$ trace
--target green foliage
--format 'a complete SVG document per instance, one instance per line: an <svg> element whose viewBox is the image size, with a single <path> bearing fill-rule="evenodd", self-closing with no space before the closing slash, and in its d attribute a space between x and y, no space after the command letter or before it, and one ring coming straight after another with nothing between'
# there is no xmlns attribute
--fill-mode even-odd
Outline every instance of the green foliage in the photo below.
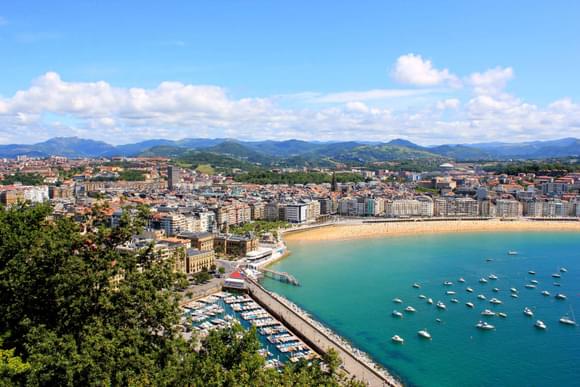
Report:
<svg viewBox="0 0 580 387"><path fill-rule="evenodd" d="M13 175L9 175L4 177L4 178L0 183L3 185L10 185L19 182L25 185L32 185L30 186L38 185L42 185L44 181L43 177L37 174L32 174L30 173L22 174L18 172Z"/></svg>
<svg viewBox="0 0 580 387"><path fill-rule="evenodd" d="M171 260L160 260L153 252L152 246L136 253L125 253L118 249L143 225L146 209L137 208L123 215L119 227L112 229L103 227L99 209L94 209L95 228L83 234L78 225L67 219L48 220L52 209L46 205L21 205L8 209L0 208L0 333L0 384L15 386L271 386L317 385L338 386L338 381L332 373L321 369L317 361L287 366L280 372L264 368L264 360L256 352L259 344L255 331L245 331L237 325L230 329L212 331L204 341L199 351L195 340L186 343L177 330L180 316L177 293L173 289L182 286L183 277L173 273Z"/></svg>
<svg viewBox="0 0 580 387"><path fill-rule="evenodd" d="M198 173L206 174L209 175L213 175L215 172L214 168L211 165L207 164L200 164L195 168Z"/></svg>
<svg viewBox="0 0 580 387"><path fill-rule="evenodd" d="M520 173L532 173L538 175L561 176L571 172L580 172L580 162L563 162L559 160L555 161L548 162L532 161L522 161L505 163L501 163L485 166L484 170L501 174L516 175Z"/></svg>
<svg viewBox="0 0 580 387"><path fill-rule="evenodd" d="M145 179L144 172L140 170L128 169L124 170L119 173L119 180L130 181L144 181Z"/></svg>
<svg viewBox="0 0 580 387"><path fill-rule="evenodd" d="M278 173L267 171L256 171L237 175L235 176L234 180L245 183L262 184L305 184L312 183L317 184L326 183L330 183L332 179L332 175L326 173L316 172L296 172ZM337 181L342 183L351 182L360 182L364 180L361 175L354 173L337 173L336 176Z"/></svg>
<svg viewBox="0 0 580 387"><path fill-rule="evenodd" d="M247 234L248 232L252 232L260 236L266 233L272 233L276 232L280 228L287 228L291 225L284 221L253 221L255 222L248 223L241 225L237 225L231 226L229 230L232 234L243 235Z"/></svg>

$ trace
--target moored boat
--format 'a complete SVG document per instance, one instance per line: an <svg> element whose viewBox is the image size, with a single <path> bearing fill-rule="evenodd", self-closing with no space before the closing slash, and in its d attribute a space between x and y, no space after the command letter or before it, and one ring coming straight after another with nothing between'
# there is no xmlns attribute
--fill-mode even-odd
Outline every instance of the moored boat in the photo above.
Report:
<svg viewBox="0 0 580 387"><path fill-rule="evenodd" d="M531 317L533 316L533 312L530 308L526 307L525 307L523 311L524 315Z"/></svg>
<svg viewBox="0 0 580 387"><path fill-rule="evenodd" d="M550 296L550 292L546 290L544 290L540 293L545 296Z"/></svg>
<svg viewBox="0 0 580 387"><path fill-rule="evenodd" d="M489 316L489 317L497 315L492 311L488 309L485 309L482 313L481 311L481 315L485 316Z"/></svg>
<svg viewBox="0 0 580 387"><path fill-rule="evenodd" d="M436 304L436 306L437 308L445 310L446 309L446 305L443 302L439 301Z"/></svg>
<svg viewBox="0 0 580 387"><path fill-rule="evenodd" d="M394 298L393 301L394 303L401 304L403 301L399 298Z"/></svg>
<svg viewBox="0 0 580 387"><path fill-rule="evenodd" d="M542 321L541 320L537 320L534 325L535 327L539 329L544 330L547 328L546 324Z"/></svg>
<svg viewBox="0 0 580 387"><path fill-rule="evenodd" d="M403 313L399 312L401 311L394 310L392 313L392 314L394 317L403 318Z"/></svg>
<svg viewBox="0 0 580 387"><path fill-rule="evenodd" d="M558 293L555 297L556 299L560 300L564 300L568 297L567 296L561 293Z"/></svg>
<svg viewBox="0 0 580 387"><path fill-rule="evenodd" d="M482 294L480 294L476 297L481 300L485 300L487 298Z"/></svg>
<svg viewBox="0 0 580 387"><path fill-rule="evenodd" d="M490 301L490 303L497 305L502 304L502 301L496 298L492 298Z"/></svg>
<svg viewBox="0 0 580 387"><path fill-rule="evenodd" d="M468 302L467 301L466 306L470 308L474 308L474 304L472 302Z"/></svg>
<svg viewBox="0 0 580 387"><path fill-rule="evenodd" d="M418 335L423 338L428 339L432 339L432 337L430 333L425 329L418 331Z"/></svg>
<svg viewBox="0 0 580 387"><path fill-rule="evenodd" d="M392 341L399 344L403 344L404 343L404 339L398 335L394 335L392 338Z"/></svg>
<svg viewBox="0 0 580 387"><path fill-rule="evenodd" d="M416 309L411 306L407 306L405 309L405 311L409 313L413 313L416 312Z"/></svg>
<svg viewBox="0 0 580 387"><path fill-rule="evenodd" d="M495 326L484 321L480 321L476 324L476 328L483 330L491 330L495 329Z"/></svg>
<svg viewBox="0 0 580 387"><path fill-rule="evenodd" d="M474 290L470 287L467 287L466 290L467 292L472 293L473 291Z"/></svg>
<svg viewBox="0 0 580 387"><path fill-rule="evenodd" d="M415 282L412 286L413 288L417 288L417 289L421 287L420 284L416 283Z"/></svg>

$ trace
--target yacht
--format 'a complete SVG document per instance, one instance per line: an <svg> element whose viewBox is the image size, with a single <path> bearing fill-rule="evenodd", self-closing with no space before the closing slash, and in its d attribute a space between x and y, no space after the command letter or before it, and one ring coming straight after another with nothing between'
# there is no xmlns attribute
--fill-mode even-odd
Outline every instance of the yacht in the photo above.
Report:
<svg viewBox="0 0 580 387"><path fill-rule="evenodd" d="M512 293L511 296L513 298L518 298L519 297L518 294L514 293Z"/></svg>
<svg viewBox="0 0 580 387"><path fill-rule="evenodd" d="M466 306L470 308L474 308L474 304L472 302L468 302L467 301Z"/></svg>
<svg viewBox="0 0 580 387"><path fill-rule="evenodd" d="M499 292L500 290L500 289L496 287L492 289L494 292Z"/></svg>
<svg viewBox="0 0 580 387"><path fill-rule="evenodd" d="M459 303L459 300L456 298L454 298L450 300L452 303Z"/></svg>
<svg viewBox="0 0 580 387"><path fill-rule="evenodd" d="M487 298L482 294L480 294L476 297L481 300L485 300Z"/></svg>
<svg viewBox="0 0 580 387"><path fill-rule="evenodd" d="M416 312L416 309L411 306L407 306L405 309L406 312L412 313Z"/></svg>
<svg viewBox="0 0 580 387"><path fill-rule="evenodd" d="M551 275L553 276L551 277L556 278L561 278L561 275L559 273L555 273Z"/></svg>
<svg viewBox="0 0 580 387"><path fill-rule="evenodd" d="M495 274L491 274L487 277L491 280L498 280L498 278Z"/></svg>
<svg viewBox="0 0 580 387"><path fill-rule="evenodd" d="M495 316L495 313L492 311L488 309L485 309L481 314L481 315L486 316Z"/></svg>
<svg viewBox="0 0 580 387"><path fill-rule="evenodd" d="M396 343L402 344L404 343L404 339L397 335L395 335L392 337L392 341Z"/></svg>
<svg viewBox="0 0 580 387"><path fill-rule="evenodd" d="M454 295L457 293L454 291L447 291L446 294L449 295Z"/></svg>
<svg viewBox="0 0 580 387"><path fill-rule="evenodd" d="M555 297L556 299L561 300L565 300L567 298L566 295L562 294L563 293L558 293Z"/></svg>
<svg viewBox="0 0 580 387"><path fill-rule="evenodd" d="M512 287L511 289L510 287L510 291L513 293L517 293L519 291L517 289Z"/></svg>
<svg viewBox="0 0 580 387"><path fill-rule="evenodd" d="M429 298L427 301L428 304L433 304L433 302L432 298Z"/></svg>
<svg viewBox="0 0 580 387"><path fill-rule="evenodd" d="M546 324L542 321L541 320L537 320L534 325L536 328L544 330L547 328Z"/></svg>
<svg viewBox="0 0 580 387"><path fill-rule="evenodd" d="M497 305L502 304L502 300L501 302L500 300L496 298L492 298L490 301L490 303Z"/></svg>
<svg viewBox="0 0 580 387"><path fill-rule="evenodd" d="M535 275L537 273L535 271L531 270L530 270L527 272L531 275Z"/></svg>
<svg viewBox="0 0 580 387"><path fill-rule="evenodd" d="M470 287L467 287L466 290L467 292L472 293L473 291L474 290Z"/></svg>
<svg viewBox="0 0 580 387"><path fill-rule="evenodd" d="M545 296L550 296L550 292L546 290L545 290L540 293Z"/></svg>
<svg viewBox="0 0 580 387"><path fill-rule="evenodd" d="M486 322L482 321L479 321L476 325L476 326L478 329L487 330L491 330L495 329L495 326Z"/></svg>
<svg viewBox="0 0 580 387"><path fill-rule="evenodd" d="M514 250L510 250L506 253L511 256L518 255L518 252Z"/></svg>
<svg viewBox="0 0 580 387"><path fill-rule="evenodd" d="M574 320L567 316L564 316L559 319L560 324L561 323L567 325L571 325L575 326L576 324L576 322Z"/></svg>
<svg viewBox="0 0 580 387"><path fill-rule="evenodd" d="M394 298L393 301L394 303L401 304L403 301L399 298Z"/></svg>
<svg viewBox="0 0 580 387"><path fill-rule="evenodd" d="M450 286L454 284L450 281L446 281L442 284L445 286Z"/></svg>
<svg viewBox="0 0 580 387"><path fill-rule="evenodd" d="M462 277L458 279L458 282L463 283L465 282L465 279Z"/></svg>
<svg viewBox="0 0 580 387"><path fill-rule="evenodd" d="M499 312L498 311L497 316L504 318L507 318L507 313L503 312Z"/></svg>
<svg viewBox="0 0 580 387"><path fill-rule="evenodd" d="M525 307L523 311L523 312L525 315L530 317L533 316L533 312L530 308L526 307Z"/></svg>
<svg viewBox="0 0 580 387"><path fill-rule="evenodd" d="M436 306L437 308L445 310L446 309L446 305L443 302L439 301L436 304Z"/></svg>
<svg viewBox="0 0 580 387"><path fill-rule="evenodd" d="M395 309L392 313L392 314L394 317L403 318L403 314L400 312L396 310Z"/></svg>
<svg viewBox="0 0 580 387"><path fill-rule="evenodd" d="M566 273L567 271L568 270L564 267L561 267L560 270L561 272Z"/></svg>
<svg viewBox="0 0 580 387"><path fill-rule="evenodd" d="M412 286L413 288L417 288L417 289L421 287L418 283L414 283Z"/></svg>
<svg viewBox="0 0 580 387"><path fill-rule="evenodd" d="M537 285L539 282L536 280L530 280L530 283L533 284Z"/></svg>
<svg viewBox="0 0 580 387"><path fill-rule="evenodd" d="M536 286L535 284L526 284L525 287L529 289L533 289L537 287Z"/></svg>
<svg viewBox="0 0 580 387"><path fill-rule="evenodd" d="M488 282L487 279L486 279L482 277L482 278L479 279L479 282L483 284L483 283L487 283Z"/></svg>
<svg viewBox="0 0 580 387"><path fill-rule="evenodd" d="M425 329L418 331L418 335L423 338L428 339L432 339L432 337L429 332Z"/></svg>

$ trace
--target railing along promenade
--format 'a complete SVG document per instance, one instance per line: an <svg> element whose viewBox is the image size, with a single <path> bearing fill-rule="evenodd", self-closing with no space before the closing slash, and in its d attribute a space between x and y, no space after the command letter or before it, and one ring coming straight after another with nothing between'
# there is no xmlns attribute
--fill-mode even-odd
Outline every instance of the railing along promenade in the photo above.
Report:
<svg viewBox="0 0 580 387"><path fill-rule="evenodd" d="M277 299L274 295L252 280L247 279L248 290L256 302L270 312L273 316L286 325L298 336L312 348L320 353L324 353L333 348L338 354L342 362L342 367L350 376L371 386L399 386L400 384L397 380L392 377L388 377L379 372L362 360L355 356L351 349L347 348L341 343L314 325L299 313Z"/></svg>

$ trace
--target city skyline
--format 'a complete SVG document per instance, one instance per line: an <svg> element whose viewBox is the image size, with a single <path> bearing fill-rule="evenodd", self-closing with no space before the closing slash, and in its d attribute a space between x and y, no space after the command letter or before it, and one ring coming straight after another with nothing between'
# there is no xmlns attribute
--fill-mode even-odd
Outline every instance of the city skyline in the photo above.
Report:
<svg viewBox="0 0 580 387"><path fill-rule="evenodd" d="M7 55L0 67L0 144L37 142L58 136L76 136L120 144L155 138L237 138L246 140L289 139L332 141L387 141L401 137L424 145L496 141L515 142L580 136L579 82L574 76L580 62L578 51L580 28L573 20L579 6L569 1L548 5L493 2L484 6L457 4L392 5L369 1L358 7L323 3L301 7L261 2L205 4L171 3L169 7L146 5L84 2L79 4L57 3L50 9L39 3L8 4L0 13L0 47Z"/></svg>

